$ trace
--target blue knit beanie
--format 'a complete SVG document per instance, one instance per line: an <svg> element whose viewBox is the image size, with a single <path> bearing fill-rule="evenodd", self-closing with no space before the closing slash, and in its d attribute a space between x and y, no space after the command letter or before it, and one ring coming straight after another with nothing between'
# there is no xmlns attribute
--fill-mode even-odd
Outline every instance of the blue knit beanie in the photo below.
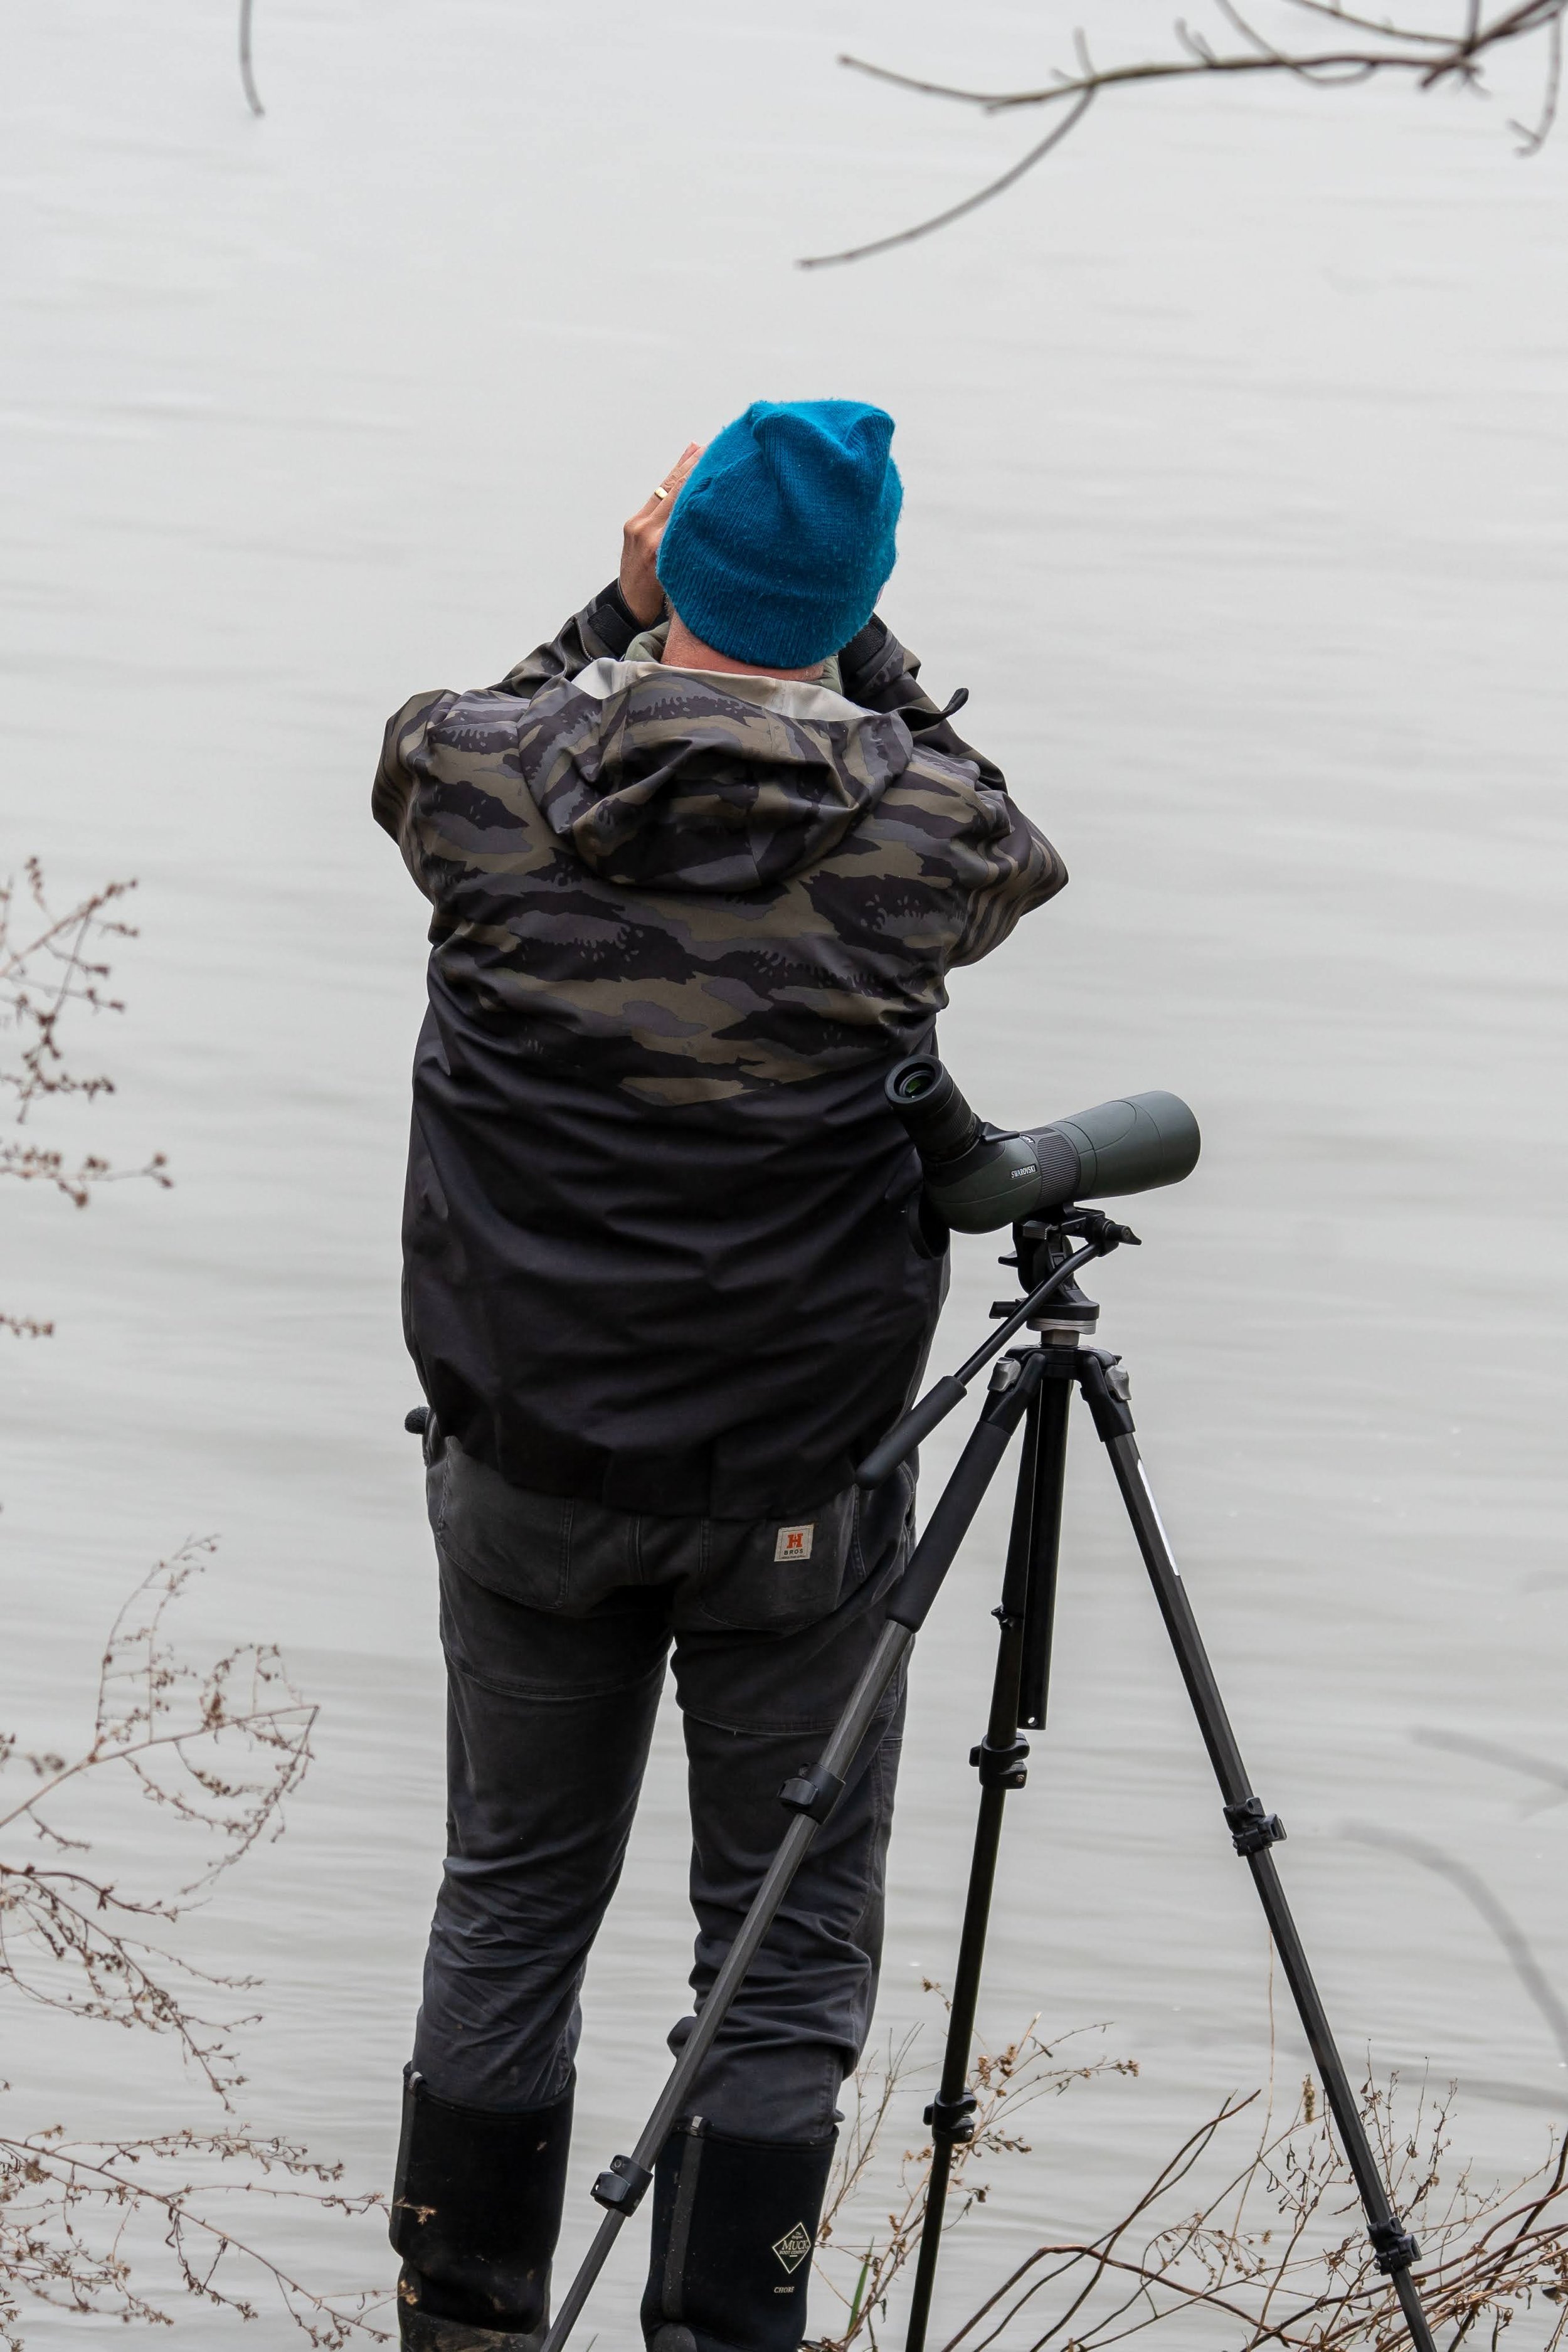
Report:
<svg viewBox="0 0 1568 2352"><path fill-rule="evenodd" d="M657 570L669 604L696 637L733 660L785 669L805 668L838 650L864 625L894 564L902 484L889 452L894 420L880 408L847 400L791 403L756 402L710 442L680 492L660 543Z"/></svg>

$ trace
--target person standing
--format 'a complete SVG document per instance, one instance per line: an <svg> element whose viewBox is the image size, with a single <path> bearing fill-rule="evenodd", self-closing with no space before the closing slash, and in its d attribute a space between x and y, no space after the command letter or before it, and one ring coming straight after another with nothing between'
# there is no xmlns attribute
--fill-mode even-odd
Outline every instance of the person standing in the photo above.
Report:
<svg viewBox="0 0 1568 2352"><path fill-rule="evenodd" d="M868 1658L911 1540L913 1471L864 1496L852 1470L917 1387L945 1286L945 1236L921 1215L919 1164L881 1090L891 1063L930 1045L950 969L982 958L1067 880L1059 857L919 685L919 667L874 611L893 563L901 491L885 411L836 400L753 404L701 450L692 445L625 530L619 578L489 690L419 694L388 722L373 803L431 905L428 1011L417 1045L404 1234L405 1333L428 1406L424 1444L448 1680L449 1837L405 2092L393 2222L403 2343L434 2352L538 2347L561 2215L584 1965L620 1870L669 1654L689 1760L696 1998L700 2007L785 1824L777 1790L814 1753ZM795 2352L845 2079L863 2048L875 1995L902 1690L889 1696L722 2030L657 2168L643 2331L655 2352Z"/></svg>

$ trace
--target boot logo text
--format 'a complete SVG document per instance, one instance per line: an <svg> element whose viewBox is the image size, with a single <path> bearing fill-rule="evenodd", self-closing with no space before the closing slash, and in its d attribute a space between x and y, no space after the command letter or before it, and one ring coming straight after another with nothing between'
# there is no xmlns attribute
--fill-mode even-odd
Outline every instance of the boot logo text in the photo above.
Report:
<svg viewBox="0 0 1568 2352"><path fill-rule="evenodd" d="M811 2252L815 2240L803 2222L797 2221L782 2238L773 2243L772 2250L787 2273L794 2273Z"/></svg>

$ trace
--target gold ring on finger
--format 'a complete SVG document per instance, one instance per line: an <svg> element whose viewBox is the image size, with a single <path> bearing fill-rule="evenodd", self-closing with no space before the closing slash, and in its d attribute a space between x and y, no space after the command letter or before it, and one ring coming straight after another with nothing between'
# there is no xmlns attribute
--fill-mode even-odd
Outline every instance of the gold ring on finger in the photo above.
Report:
<svg viewBox="0 0 1568 2352"><path fill-rule="evenodd" d="M671 493L665 487L661 486L657 488L652 494L653 498L657 500L662 500L668 499Z"/></svg>

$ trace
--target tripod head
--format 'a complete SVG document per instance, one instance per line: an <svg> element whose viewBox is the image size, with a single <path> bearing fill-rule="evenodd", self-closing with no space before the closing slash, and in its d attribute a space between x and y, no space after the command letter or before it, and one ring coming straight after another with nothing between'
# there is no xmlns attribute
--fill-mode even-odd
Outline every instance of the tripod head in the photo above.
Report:
<svg viewBox="0 0 1568 2352"><path fill-rule="evenodd" d="M1001 1327L952 1374L942 1378L888 1431L857 1468L856 1482L867 1490L879 1486L907 1454L963 1399L971 1381L1026 1323L1047 1341L1075 1347L1094 1330L1100 1308L1079 1290L1074 1278L1080 1267L1125 1244L1140 1247L1140 1236L1097 1209L1069 1205L1014 1226L1015 1253L1000 1262L1018 1268L1026 1296L1021 1302L999 1302L991 1309Z"/></svg>
<svg viewBox="0 0 1568 2352"><path fill-rule="evenodd" d="M978 1118L936 1055L921 1054L900 1062L886 1080L885 1094L921 1158L928 1203L950 1228L973 1234L1018 1223L1066 1203L1157 1188L1184 1180L1198 1160L1201 1140L1195 1117L1182 1099L1159 1089L1113 1100L1032 1130L1001 1130Z"/></svg>
<svg viewBox="0 0 1568 2352"><path fill-rule="evenodd" d="M1138 1235L1083 1201L1169 1185L1190 1174L1199 1156L1200 1136L1194 1115L1181 1098L1159 1090L1120 1098L1030 1131L1000 1130L979 1118L935 1055L921 1055L900 1061L885 1082L886 1099L902 1122L921 1160L924 1179L923 1203L944 1226L971 1234L1013 1226L1016 1253L1002 1263L1017 1266L1024 1299L993 1307L1001 1328L952 1374L941 1380L889 1430L857 1467L857 1484L872 1489L961 1402L972 1379L1026 1322L1047 1343L1075 1345L1093 1333L1099 1310L1072 1279L1079 1268Z"/></svg>
<svg viewBox="0 0 1568 2352"><path fill-rule="evenodd" d="M1051 1276L1057 1277L1049 1293L1027 1319L1027 1328L1042 1336L1072 1344L1092 1336L1098 1323L1099 1305L1083 1292L1069 1267L1069 1260L1084 1266L1086 1244L1102 1255L1123 1244L1140 1246L1139 1237L1130 1227L1114 1222L1100 1211L1072 1207L1025 1221L1014 1228L1014 1253L999 1262L1017 1268L1019 1289L1028 1297L1037 1293ZM994 1304L993 1320L1015 1316L1017 1301Z"/></svg>

